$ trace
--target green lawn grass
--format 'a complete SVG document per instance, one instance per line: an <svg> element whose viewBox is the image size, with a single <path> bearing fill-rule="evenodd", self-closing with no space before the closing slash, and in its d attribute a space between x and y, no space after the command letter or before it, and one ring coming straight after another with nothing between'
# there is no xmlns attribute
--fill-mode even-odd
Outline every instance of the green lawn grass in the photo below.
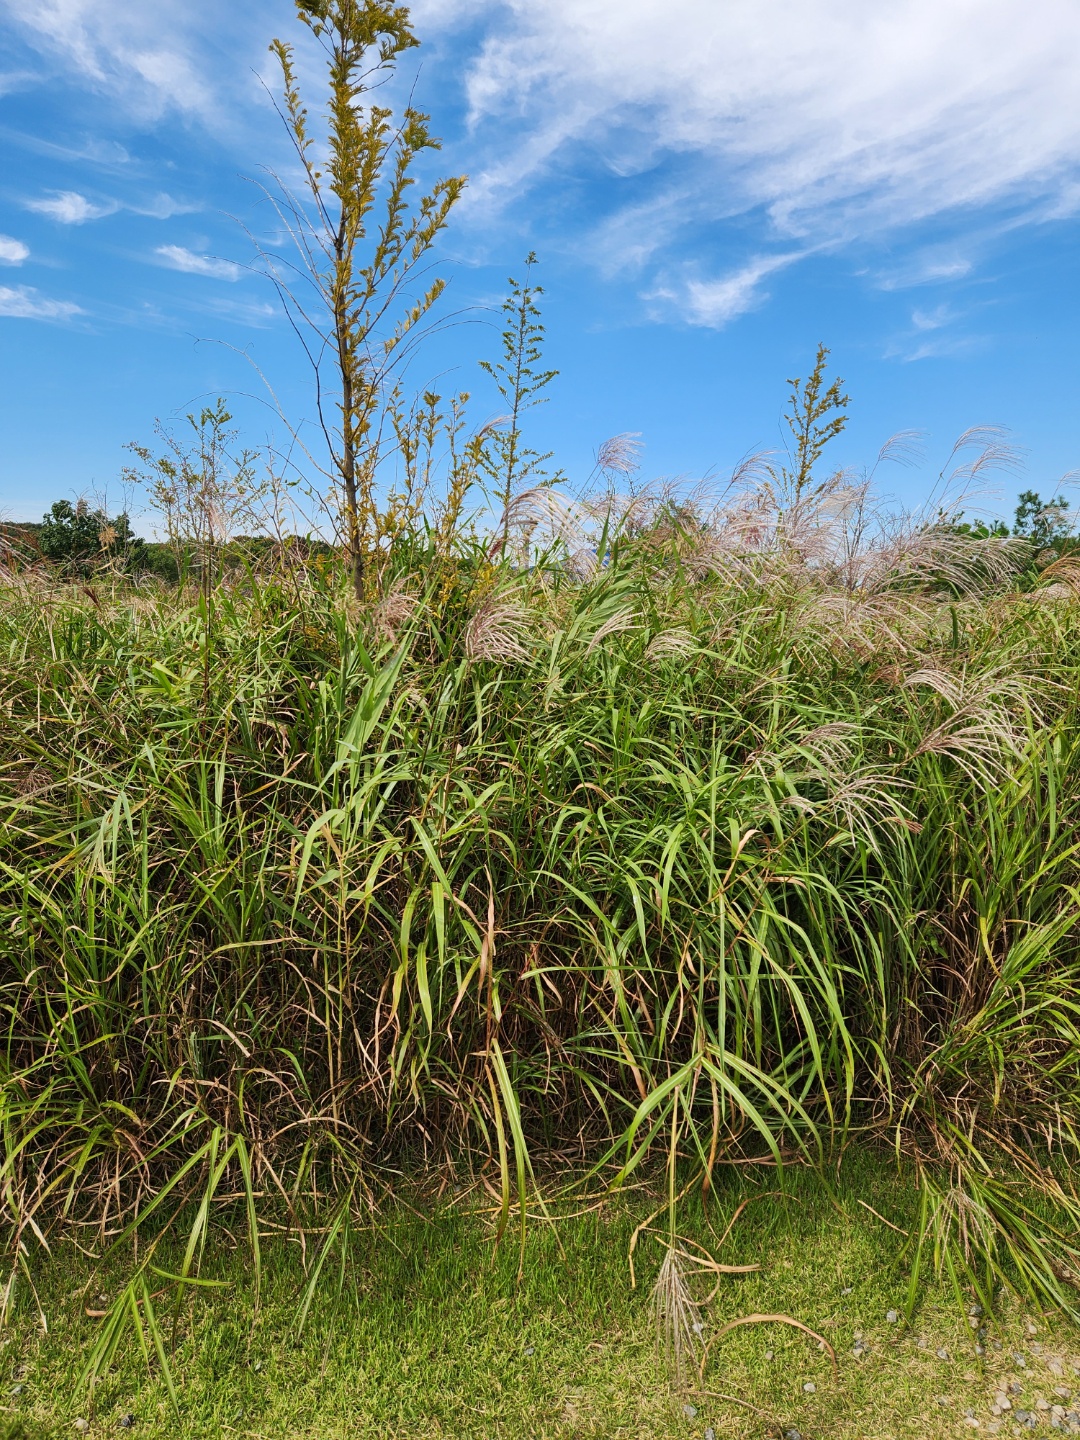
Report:
<svg viewBox="0 0 1080 1440"><path fill-rule="evenodd" d="M265 1238L261 1308L253 1314L251 1263L238 1228L236 1250L208 1256L203 1274L226 1284L195 1296L177 1319L173 1361L181 1412L175 1416L160 1376L131 1344L99 1386L92 1406L76 1381L100 1321L85 1312L106 1307L124 1277L70 1250L39 1260L18 1284L0 1352L1 1393L12 1438L76 1434L76 1420L89 1420L89 1434L130 1432L149 1437L498 1437L502 1440L612 1440L616 1437L778 1437L797 1430L805 1440L1030 1433L1013 1418L1029 1410L1040 1433L1069 1433L1068 1411L1080 1408L1080 1334L1008 1296L980 1339L951 1290L926 1285L909 1324L886 1318L904 1307L903 1238L864 1207L870 1206L902 1228L911 1214L914 1189L887 1161L862 1158L846 1168L834 1193L808 1172L788 1172L782 1197L767 1174L726 1181L706 1210L683 1202L680 1231L728 1264L761 1264L759 1273L726 1278L702 1315L706 1340L726 1322L753 1313L784 1313L820 1332L836 1348L838 1370L810 1336L781 1324L744 1326L716 1340L703 1383L675 1381L657 1352L648 1298L665 1248L663 1234L643 1233L636 1250L638 1287L632 1288L627 1255L634 1229L661 1200L642 1189L528 1231L521 1279L516 1241L493 1245L494 1216L475 1191L463 1201L397 1200L353 1234L343 1268L335 1256L324 1269L303 1331L296 1328L306 1277L298 1244ZM725 1245L717 1242L740 1201L752 1196ZM994 1416L994 1396L1012 1384L1010 1413ZM158 1317L171 1335L173 1316L163 1309Z"/></svg>

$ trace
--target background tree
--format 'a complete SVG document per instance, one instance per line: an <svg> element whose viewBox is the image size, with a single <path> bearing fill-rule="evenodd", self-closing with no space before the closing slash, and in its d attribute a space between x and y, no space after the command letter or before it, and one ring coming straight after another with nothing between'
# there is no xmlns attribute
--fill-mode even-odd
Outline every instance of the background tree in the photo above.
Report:
<svg viewBox="0 0 1080 1440"><path fill-rule="evenodd" d="M417 45L406 7L375 0L296 0L297 15L322 47L327 84L325 140L317 141L300 94L292 47L278 38L270 45L280 64L284 86L283 116L301 166L306 193L304 204L282 186L274 201L296 249L300 265L285 271L268 256L270 272L315 371L319 418L331 458L328 471L336 492L356 597L364 597L366 556L395 531L399 506L389 515L377 497L381 420L391 375L409 353L421 323L445 288L441 278L425 283L413 299L406 294L463 189L464 177L443 178L411 205L412 172L419 156L440 147L428 128L428 116L408 105L396 121L390 108L370 101L371 92L386 84L400 54ZM337 420L325 409L328 390L333 396ZM298 273L308 284L294 283Z"/></svg>
<svg viewBox="0 0 1080 1440"><path fill-rule="evenodd" d="M65 499L55 502L44 517L36 537L37 546L45 558L75 574L86 575L110 565L127 570L140 569L146 560L146 543L134 535L127 511L110 519L103 508L91 508L84 498L73 504Z"/></svg>
<svg viewBox="0 0 1080 1440"><path fill-rule="evenodd" d="M544 330L537 301L544 289L531 281L533 267L538 263L534 251L526 257L524 283L509 277L510 292L502 306L507 326L502 332L502 357L495 362L481 361L481 367L491 376L508 410L501 427L492 429L485 452L484 467L502 511L502 538L505 545L508 530L510 505L515 495L530 484L554 484L563 478L560 471L549 477L542 468L554 452L540 453L522 444L521 422L524 411L546 402L540 394L560 372L542 369Z"/></svg>
<svg viewBox="0 0 1080 1440"><path fill-rule="evenodd" d="M1016 510L1013 534L1030 540L1036 550L1057 548L1066 539L1072 528L1069 501L1059 496L1044 502L1036 491L1028 490L1020 493Z"/></svg>
<svg viewBox="0 0 1080 1440"><path fill-rule="evenodd" d="M127 478L146 487L153 502L162 515L179 574L193 560L205 587L211 584L220 567L222 550L240 529L262 529L269 479L259 476L255 451L233 449L239 432L230 426L233 418L222 397L213 404L186 416L187 430L179 435L157 421L154 429L165 450L156 456L148 447L133 443L128 446L146 468L143 472L128 470Z"/></svg>

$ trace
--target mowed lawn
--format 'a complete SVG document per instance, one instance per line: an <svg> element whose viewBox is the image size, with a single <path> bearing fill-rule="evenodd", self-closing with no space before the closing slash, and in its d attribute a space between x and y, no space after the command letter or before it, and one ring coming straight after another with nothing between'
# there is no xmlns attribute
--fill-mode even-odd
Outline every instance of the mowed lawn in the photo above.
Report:
<svg viewBox="0 0 1080 1440"><path fill-rule="evenodd" d="M722 1277L713 1300L700 1311L701 1341L710 1343L704 1377L674 1377L658 1346L649 1295L667 1244L662 1214L636 1241L634 1289L628 1257L635 1228L662 1202L662 1194L639 1188L552 1220L531 1216L522 1259L516 1229L493 1245L495 1215L480 1188L452 1201L417 1194L390 1202L325 1259L304 1323L305 1258L298 1243L266 1234L259 1311L253 1309L253 1273L238 1217L236 1250L208 1257L202 1274L220 1285L192 1293L179 1314L161 1308L157 1318L171 1350L180 1414L173 1410L155 1361L148 1368L132 1335L90 1402L78 1376L109 1304L122 1287L123 1274L63 1248L17 1275L0 1352L6 1437L131 1433L151 1437L469 1437L514 1440L612 1440L616 1437L800 1437L804 1440L875 1440L979 1434L1080 1433L1080 1333L1006 1294L995 1317L972 1316L947 1285L923 1285L908 1323L902 1234L913 1207L915 1188L886 1158L848 1162L834 1190L806 1171L788 1171L781 1194L772 1172L723 1181L707 1207L684 1201L679 1233L725 1265L761 1265L756 1273ZM779 1321L755 1323L717 1334L726 1323L752 1314L785 1315L813 1329L835 1349L836 1365L814 1337ZM318 1266L318 1238L307 1241L307 1275ZM689 1282L700 1299L714 1286L706 1275ZM721 1247L723 1232L742 1200L750 1200Z"/></svg>

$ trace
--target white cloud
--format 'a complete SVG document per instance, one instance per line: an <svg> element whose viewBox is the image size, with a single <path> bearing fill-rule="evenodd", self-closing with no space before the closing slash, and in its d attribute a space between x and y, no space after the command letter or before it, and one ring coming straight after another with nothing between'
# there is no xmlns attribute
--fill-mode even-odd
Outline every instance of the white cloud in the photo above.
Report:
<svg viewBox="0 0 1080 1440"><path fill-rule="evenodd" d="M42 214L62 224L77 225L114 214L120 207L116 202L94 203L85 196L75 191L52 192L51 197L24 201L25 207L33 212Z"/></svg>
<svg viewBox="0 0 1080 1440"><path fill-rule="evenodd" d="M209 98L205 79L190 56L192 26L185 24L184 11L203 10L203 15L190 17L196 24L201 19L210 35L218 28L212 22L209 5L182 4L177 0L159 0L152 6L120 6L112 0L35 0L29 5L20 0L0 0L0 8L20 30L25 41L44 54L58 55L96 87L121 92L129 103L153 115L171 107L196 112L206 107Z"/></svg>
<svg viewBox="0 0 1080 1440"><path fill-rule="evenodd" d="M947 304L942 304L930 309L916 308L912 314L912 324L916 330L922 332L938 330L952 323L958 318L956 312Z"/></svg>
<svg viewBox="0 0 1080 1440"><path fill-rule="evenodd" d="M795 248L805 252L873 238L948 215L956 253L897 268L878 282L889 289L961 279L975 262L965 241L992 214L1020 225L1075 214L1080 206L1080 109L1073 94L1080 67L1080 7L1075 0L877 0L413 0L419 34L438 42L425 52L425 90L465 78L470 132L445 159L471 175L466 207L487 236L501 211L518 227L530 219L526 191L551 176L589 179L582 210L565 209L564 240L608 272L625 266L664 276L691 247L705 269L719 228L742 216L746 257ZM229 7L212 0L155 0L154 5L119 5L107 0L0 0L0 11L29 45L140 117L174 111L223 131L223 116L263 111L256 71L267 66L266 43L272 33L299 36L290 0ZM660 283L696 323L722 323L762 294L749 257L731 276Z"/></svg>
<svg viewBox="0 0 1080 1440"><path fill-rule="evenodd" d="M877 285L884 290L895 290L942 283L962 279L970 274L974 268L974 262L970 254L961 254L954 248L938 246L928 250L921 250L906 257L888 273L877 276ZM987 237L979 237L977 248L985 248Z"/></svg>
<svg viewBox="0 0 1080 1440"><path fill-rule="evenodd" d="M170 111L220 127L223 119L233 111L238 91L246 90L245 105L259 88L252 72L265 62L268 42L275 33L296 33L295 7L287 0L265 0L260 4L221 5L220 0L154 0L154 4L120 4L115 0L0 0L0 16L16 30L24 43L53 63L58 62L89 86L110 95L139 118L153 120Z"/></svg>
<svg viewBox="0 0 1080 1440"><path fill-rule="evenodd" d="M178 200L163 192L137 203L130 204L126 208L141 216L155 219L166 220L178 215L192 213L202 208L201 206Z"/></svg>
<svg viewBox="0 0 1080 1440"><path fill-rule="evenodd" d="M235 281L242 276L242 267L232 262L197 253L179 245L164 245L156 248L155 253L168 268L212 278Z"/></svg>
<svg viewBox="0 0 1080 1440"><path fill-rule="evenodd" d="M29 256L30 252L28 246L15 238L0 234L0 264L21 265Z"/></svg>
<svg viewBox="0 0 1080 1440"><path fill-rule="evenodd" d="M36 289L26 286L10 287L0 286L0 316L48 320L68 319L75 315L84 313L78 305L41 296Z"/></svg>
<svg viewBox="0 0 1080 1440"><path fill-rule="evenodd" d="M760 282L767 276L801 258L800 253L775 256L761 256L727 275L709 280L688 274L674 284L666 283L651 292L646 299L663 302L667 308L674 308L684 320L691 324L719 329L769 298L760 288Z"/></svg>
<svg viewBox="0 0 1080 1440"><path fill-rule="evenodd" d="M1041 0L1037 15L1019 0L895 0L889 6L845 0L668 0L661 12L656 0L493 0L488 36L468 78L473 130L489 157L479 178L483 194L511 193L570 147L583 144L619 160L635 142L643 165L689 156L699 197L689 219L763 206L780 235L841 240L966 207L1057 196L1078 172L1080 112L1073 99L1080 62L1080 7L1072 0ZM470 5L428 1L432 22L457 23Z"/></svg>

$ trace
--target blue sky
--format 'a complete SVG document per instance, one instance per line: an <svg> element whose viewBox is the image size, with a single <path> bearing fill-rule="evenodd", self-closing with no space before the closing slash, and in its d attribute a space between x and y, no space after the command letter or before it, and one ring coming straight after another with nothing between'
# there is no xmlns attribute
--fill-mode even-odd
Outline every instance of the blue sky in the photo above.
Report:
<svg viewBox="0 0 1080 1440"><path fill-rule="evenodd" d="M471 181L440 252L455 323L413 362L412 380L471 390L477 423L500 409L476 362L496 349L495 306L529 248L540 252L550 362L562 371L528 438L580 479L607 436L640 432L645 475L693 478L728 470L748 451L777 444L787 376L804 374L819 339L829 345L852 398L850 427L835 449L837 463L864 465L895 430L925 431L925 462L881 475L883 486L905 504L925 498L958 433L977 423L1008 426L1025 470L1000 475L985 507L1007 512L1027 484L1047 494L1080 463L1078 308L1080 293L1080 5L1058 0L688 0L422 0L412 11L423 42L402 76L445 140L438 167ZM296 424L313 415L308 372L267 283L252 272L253 241L273 228L257 183L271 169L290 176L290 155L263 83L275 84L267 44L275 34L296 40L306 78L317 74L290 4L168 0L126 7L109 0L0 0L0 512L35 519L54 498L117 489L127 443L218 393L227 394L250 442L282 437L264 381Z"/></svg>

